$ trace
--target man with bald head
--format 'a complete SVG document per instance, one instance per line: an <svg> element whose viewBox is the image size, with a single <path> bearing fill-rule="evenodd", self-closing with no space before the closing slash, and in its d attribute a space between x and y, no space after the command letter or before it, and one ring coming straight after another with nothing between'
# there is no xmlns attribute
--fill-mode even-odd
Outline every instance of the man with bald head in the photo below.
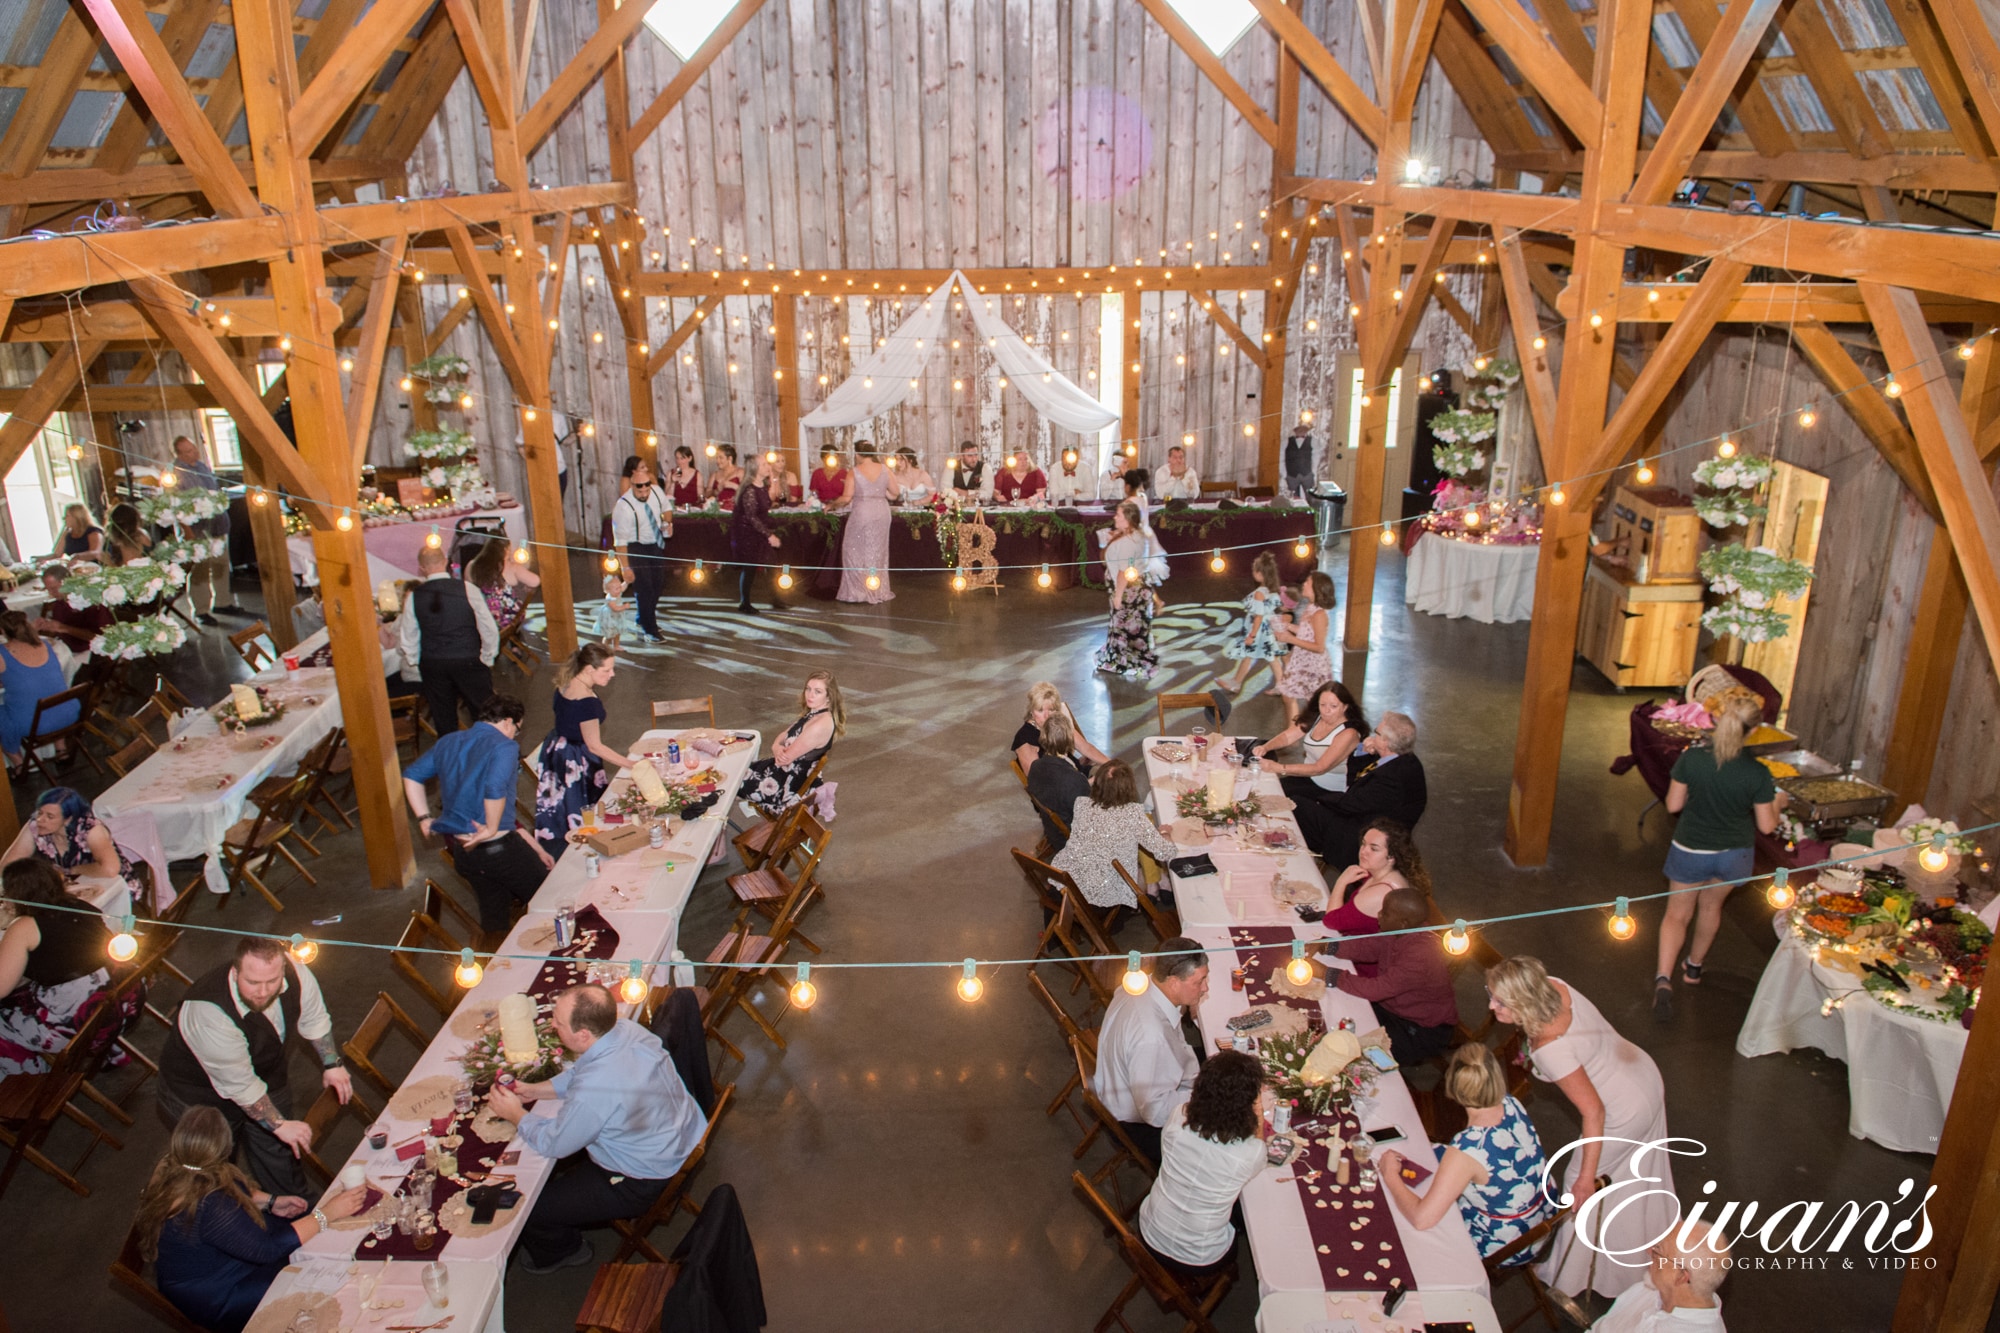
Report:
<svg viewBox="0 0 2000 1333"><path fill-rule="evenodd" d="M1676 1229L1653 1247L1646 1280L1626 1289L1607 1312L1591 1326L1591 1333L1725 1333L1718 1290L1729 1268L1729 1240L1706 1223L1695 1222Z"/></svg>

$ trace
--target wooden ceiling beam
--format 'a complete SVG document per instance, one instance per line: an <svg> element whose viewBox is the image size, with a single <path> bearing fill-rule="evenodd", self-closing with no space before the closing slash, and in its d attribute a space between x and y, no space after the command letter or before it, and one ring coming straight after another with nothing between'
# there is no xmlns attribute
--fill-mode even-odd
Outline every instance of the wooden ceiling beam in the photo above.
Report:
<svg viewBox="0 0 2000 1333"><path fill-rule="evenodd" d="M215 208L241 218L257 217L261 211L256 195L244 181L227 148L186 85L182 72L153 26L140 0L81 0L153 118L195 176L201 191Z"/></svg>
<svg viewBox="0 0 2000 1333"><path fill-rule="evenodd" d="M471 0L442 0L460 45L462 60L473 81L476 93L492 125L502 129L510 129L516 121L516 110L504 71L495 61Z"/></svg>
<svg viewBox="0 0 2000 1333"><path fill-rule="evenodd" d="M1203 310L1231 341L1262 370L1268 369L1270 362L1264 350L1219 304L1220 293L1208 293L1203 296L1200 303Z"/></svg>
<svg viewBox="0 0 2000 1333"><path fill-rule="evenodd" d="M1782 4L1782 0L1743 0L1730 6L1687 81L1682 98L1665 123L1627 198L1638 203L1663 203L1673 196L1677 183L1714 128L1717 119Z"/></svg>
<svg viewBox="0 0 2000 1333"><path fill-rule="evenodd" d="M1817 0L1790 0L1782 27L1804 74L1820 100L1843 148L1853 155L1865 158L1879 156L1892 150L1884 129Z"/></svg>
<svg viewBox="0 0 2000 1333"><path fill-rule="evenodd" d="M944 284L954 270L884 269L816 269L797 272L729 270L679 273L637 272L629 280L634 292L652 296L808 296L889 299L923 297ZM1284 265L1159 267L1122 265L1107 269L1043 268L964 269L965 278L985 296L1005 295L1066 297L1095 295L1110 291L1204 291L1260 288L1271 291L1286 277Z"/></svg>
<svg viewBox="0 0 2000 1333"><path fill-rule="evenodd" d="M1401 294L1401 301L1392 300L1393 319L1384 342L1388 352L1399 361L1411 345L1436 284L1435 279L1458 225L1455 221L1435 220L1416 255L1414 266L1407 281L1398 272L1387 275ZM1390 364L1365 367L1369 382L1378 383L1388 378L1394 369Z"/></svg>
<svg viewBox="0 0 2000 1333"><path fill-rule="evenodd" d="M703 299L689 318L681 322L661 345L652 353L647 365L646 373L649 380L657 375L671 359L674 354L720 304L722 299L721 295L710 295Z"/></svg>
<svg viewBox="0 0 2000 1333"><path fill-rule="evenodd" d="M359 140L360 155L407 162L434 121L463 66L457 38L447 15L440 8L434 9L410 57L400 69L395 84L399 96L381 105Z"/></svg>
<svg viewBox="0 0 2000 1333"><path fill-rule="evenodd" d="M74 309L50 309L46 313L17 311L6 327L5 342L69 341L74 335L109 342L131 342L155 337L155 326L138 304L127 300L78 302ZM197 316L206 326L237 338L266 339L280 337L275 305L270 298L230 296L202 302ZM327 297L328 310L337 310L339 305ZM224 314L230 317L227 325L220 323Z"/></svg>
<svg viewBox="0 0 2000 1333"><path fill-rule="evenodd" d="M1797 322L1792 331L1796 345L1834 397L1925 509L1935 518L1939 517L1938 501L1916 442L1872 377L1863 370L1839 340L1822 323L1808 319Z"/></svg>
<svg viewBox="0 0 2000 1333"><path fill-rule="evenodd" d="M666 116L683 98L726 46L762 7L764 0L738 0L738 4L681 67L669 82L640 115L632 121L627 142L634 151L649 138Z"/></svg>
<svg viewBox="0 0 2000 1333"><path fill-rule="evenodd" d="M441 318L435 328L421 335L423 359L439 351L448 337L475 309L469 287L466 295L456 300Z"/></svg>
<svg viewBox="0 0 2000 1333"><path fill-rule="evenodd" d="M1414 0L1395 7L1398 20L1406 20L1396 44L1392 95L1384 101L1390 123L1408 121L1434 48L1445 0Z"/></svg>
<svg viewBox="0 0 2000 1333"><path fill-rule="evenodd" d="M1698 179L1760 182L1803 182L1854 186L1873 185L1905 190L1938 190L1991 193L2000 188L2000 173L1991 162L1953 154L1894 153L1866 160L1842 153L1803 151L1775 156L1731 150L1697 151L1681 175ZM1496 166L1543 175L1568 175L1581 169L1581 154L1566 151L1536 150L1517 152L1496 150ZM1652 160L1652 150L1646 148L1638 155L1642 168Z"/></svg>
<svg viewBox="0 0 2000 1333"><path fill-rule="evenodd" d="M6 405L7 420L0 424L0 477L9 472L44 426L48 419L83 381L89 369L105 348L100 340L57 345L29 387L16 391L21 397Z"/></svg>
<svg viewBox="0 0 2000 1333"><path fill-rule="evenodd" d="M2000 45L1981 8L1974 4L1946 4L1927 6L1926 11L1935 20L1939 34L1962 81L1970 103L1976 111L1989 142L2000 149Z"/></svg>
<svg viewBox="0 0 2000 1333"><path fill-rule="evenodd" d="M1754 149L1765 157L1774 157L1794 151L1795 145L1783 119L1779 116L1763 86L1761 75L1769 70L1768 59L1759 62L1758 75L1742 82L1733 107ZM1669 0L1697 49L1708 50L1721 24L1722 13L1717 0Z"/></svg>
<svg viewBox="0 0 2000 1333"><path fill-rule="evenodd" d="M1299 16L1278 0L1251 0L1261 17L1309 76L1313 78L1369 143L1380 147L1387 133L1387 119L1383 109L1372 100Z"/></svg>
<svg viewBox="0 0 2000 1333"><path fill-rule="evenodd" d="M369 438L381 389L382 375L400 281L400 268L407 237L389 237L377 255L375 269L368 284L366 303L347 393L346 415L356 471L365 463Z"/></svg>
<svg viewBox="0 0 2000 1333"><path fill-rule="evenodd" d="M1746 283L1718 321L1722 323L1763 323L1786 324L1799 319L1831 324L1872 322L1857 284L1808 281L1804 283ZM1621 322L1670 323L1677 319L1695 290L1694 283L1626 284L1620 294L1617 317ZM1926 319L1935 324L1969 323L1989 327L2000 326L2000 304L1927 295L1923 303Z"/></svg>
<svg viewBox="0 0 2000 1333"><path fill-rule="evenodd" d="M49 408L49 412L136 413L214 410L224 405L207 385L157 384L141 383L136 385L92 385L86 393L81 387L74 388ZM0 413L20 414L26 420L31 388L0 389Z"/></svg>
<svg viewBox="0 0 2000 1333"><path fill-rule="evenodd" d="M638 34L650 6L639 0L621 6L596 28L575 56L563 68L520 121L521 147L524 155L532 155L554 130L561 119L601 75L625 44ZM764 0L738 0L737 6L696 53L697 59L713 42L718 52L728 39L716 44L715 37L726 29L732 38L750 16Z"/></svg>
<svg viewBox="0 0 2000 1333"><path fill-rule="evenodd" d="M529 362L489 278L480 271L469 232L463 227L446 228L446 233L462 268L471 272L466 281L471 299L478 311L496 356L517 392L533 381L528 371Z"/></svg>
<svg viewBox="0 0 2000 1333"><path fill-rule="evenodd" d="M109 129L91 159L91 169L114 178L131 171L148 142L152 128L143 102L128 95ZM193 0L170 9L160 33L161 41L176 69L184 70L223 6L223 0Z"/></svg>
<svg viewBox="0 0 2000 1333"><path fill-rule="evenodd" d="M1238 111L1253 130L1270 145L1277 146L1279 132L1277 123L1228 71L1219 58L1165 0L1140 0L1140 4L1176 45Z"/></svg>
<svg viewBox="0 0 2000 1333"><path fill-rule="evenodd" d="M387 60L430 6L433 0L377 0L370 10L352 27L294 102L289 115L294 145L310 154L347 113L356 98L367 90Z"/></svg>
<svg viewBox="0 0 2000 1333"><path fill-rule="evenodd" d="M51 42L44 54L33 86L24 94L0 141L0 179L17 180L37 172L83 76L99 51L97 35L73 12L64 15ZM0 236L12 237L21 231L24 222L18 206L11 206L0 212Z"/></svg>
<svg viewBox="0 0 2000 1333"><path fill-rule="evenodd" d="M1604 111L1602 104L1554 42L1516 0L1462 0L1468 10L1521 73L1530 86L1587 150L1597 145Z"/></svg>
<svg viewBox="0 0 2000 1333"><path fill-rule="evenodd" d="M130 201L185 192L198 188L199 181L193 169L179 165L139 166L120 172L95 168L50 168L16 179L0 179L0 206L99 201L107 199ZM316 183L381 181L404 171L401 163L339 157L313 163ZM254 178L254 167L245 160L231 163L246 184Z"/></svg>
<svg viewBox="0 0 2000 1333"><path fill-rule="evenodd" d="M1496 155L1521 151L1543 143L1523 111L1515 89L1507 81L1486 46L1479 39L1459 0L1447 0L1438 24L1434 51L1478 129Z"/></svg>
<svg viewBox="0 0 2000 1333"><path fill-rule="evenodd" d="M1520 233L1511 233L1499 242L1498 264L1518 360L1545 478L1555 475L1550 471L1556 419L1557 389L1539 313ZM1539 351L1533 344L1539 336L1545 344Z"/></svg>

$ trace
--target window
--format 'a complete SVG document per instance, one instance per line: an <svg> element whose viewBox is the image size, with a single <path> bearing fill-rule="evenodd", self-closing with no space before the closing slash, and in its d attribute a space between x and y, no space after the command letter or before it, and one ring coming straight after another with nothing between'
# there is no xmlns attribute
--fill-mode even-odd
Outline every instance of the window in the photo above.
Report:
<svg viewBox="0 0 2000 1333"><path fill-rule="evenodd" d="M242 467L243 462L242 444L239 431L231 415L225 409L204 409L202 413L203 426L207 439L209 461L212 467L221 469ZM266 392L284 371L281 363L260 363L256 367L258 388Z"/></svg>
<svg viewBox="0 0 2000 1333"><path fill-rule="evenodd" d="M1351 373L1349 388L1349 417L1347 433L1347 448L1358 448L1360 444L1362 408L1361 401L1364 391L1361 368L1357 367ZM1400 435L1400 396L1403 370L1399 368L1393 373L1390 391L1385 446L1392 449L1398 446Z"/></svg>
<svg viewBox="0 0 2000 1333"><path fill-rule="evenodd" d="M736 6L736 0L657 0L643 19L644 24L665 42L683 62L687 61ZM1247 0L1236 0L1248 9Z"/></svg>
<svg viewBox="0 0 2000 1333"><path fill-rule="evenodd" d="M1249 0L1167 0L1168 4L1206 46L1218 56L1224 55L1257 20L1257 12Z"/></svg>
<svg viewBox="0 0 2000 1333"><path fill-rule="evenodd" d="M17 558L26 559L48 553L56 547L63 507L79 498L76 478L67 450L70 440L83 438L72 433L67 414L57 413L31 443L5 478L6 499L13 527ZM0 413L0 423L7 419Z"/></svg>

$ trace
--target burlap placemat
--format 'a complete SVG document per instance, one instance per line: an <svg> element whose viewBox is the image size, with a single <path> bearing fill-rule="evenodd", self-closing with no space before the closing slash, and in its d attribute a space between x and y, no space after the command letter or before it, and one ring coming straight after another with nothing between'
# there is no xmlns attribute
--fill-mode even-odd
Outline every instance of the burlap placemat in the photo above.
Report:
<svg viewBox="0 0 2000 1333"><path fill-rule="evenodd" d="M452 1112L454 1090L457 1080L445 1075L435 1075L404 1085L389 1100L388 1111L393 1118L404 1121L428 1122L435 1116Z"/></svg>
<svg viewBox="0 0 2000 1333"><path fill-rule="evenodd" d="M1265 1012L1271 1015L1271 1023L1246 1032L1238 1032L1238 1038L1247 1035L1261 1039L1274 1036L1295 1036L1307 1030L1307 1019L1301 1011L1281 1005L1267 1004L1251 1007L1246 1013Z"/></svg>
<svg viewBox="0 0 2000 1333"><path fill-rule="evenodd" d="M1324 975L1316 963L1314 980L1303 986L1295 985L1287 976L1284 967L1274 968L1267 983L1275 993L1297 999L1315 1001L1322 999L1328 986ZM1305 1023L1304 1016L1294 1009L1287 1008L1277 1011L1292 1014L1298 1018L1299 1030L1303 1030Z"/></svg>
<svg viewBox="0 0 2000 1333"><path fill-rule="evenodd" d="M517 1125L493 1113L489 1108L482 1106L475 1114L471 1126L474 1134L492 1144L499 1144L512 1141L516 1137Z"/></svg>
<svg viewBox="0 0 2000 1333"><path fill-rule="evenodd" d="M1317 908L1325 902L1327 896L1325 890L1308 882L1279 876L1273 884L1272 895L1277 902L1290 906L1305 906Z"/></svg>
<svg viewBox="0 0 2000 1333"><path fill-rule="evenodd" d="M245 1327L245 1333L287 1333L302 1311L310 1310L322 1330L339 1330L343 1323L339 1300L332 1294L320 1292L286 1293L269 1301L253 1315Z"/></svg>
<svg viewBox="0 0 2000 1333"><path fill-rule="evenodd" d="M497 1023L497 1004L491 999L467 999L454 1013L449 1024L452 1034L467 1041L475 1040L493 1030Z"/></svg>
<svg viewBox="0 0 2000 1333"><path fill-rule="evenodd" d="M1184 819L1176 819L1172 826L1171 840L1177 847L1198 848L1209 846L1212 840L1207 830L1198 820Z"/></svg>
<svg viewBox="0 0 2000 1333"><path fill-rule="evenodd" d="M544 923L527 928L518 939L517 944L520 951L539 954L551 951L556 947L556 933L553 923Z"/></svg>
<svg viewBox="0 0 2000 1333"><path fill-rule="evenodd" d="M508 1225L513 1219L520 1206L509 1209L496 1210L491 1221L482 1225L472 1222L472 1208L464 1194L454 1195L443 1204L438 1213L439 1227L458 1238L477 1238Z"/></svg>
<svg viewBox="0 0 2000 1333"><path fill-rule="evenodd" d="M1282 795L1268 794L1260 794L1259 801L1263 813L1267 815L1288 812L1296 809L1296 804L1289 798Z"/></svg>

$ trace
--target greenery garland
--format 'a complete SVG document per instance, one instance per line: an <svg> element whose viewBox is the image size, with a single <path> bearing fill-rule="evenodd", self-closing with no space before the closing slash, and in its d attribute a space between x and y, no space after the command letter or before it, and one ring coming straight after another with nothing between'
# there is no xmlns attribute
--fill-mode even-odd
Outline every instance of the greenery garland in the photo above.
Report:
<svg viewBox="0 0 2000 1333"><path fill-rule="evenodd" d="M475 442L471 433L448 427L441 427L436 429L413 432L406 440L406 451L413 456L428 459L455 459L474 452Z"/></svg>
<svg viewBox="0 0 2000 1333"><path fill-rule="evenodd" d="M137 506L144 521L151 524L184 526L212 519L225 512L227 501L220 493L197 488L166 489L140 500Z"/></svg>
<svg viewBox="0 0 2000 1333"><path fill-rule="evenodd" d="M151 558L162 564L185 566L224 556L227 546L227 537L196 537L160 541L152 549Z"/></svg>
<svg viewBox="0 0 2000 1333"><path fill-rule="evenodd" d="M414 377L434 380L466 377L471 372L471 365L465 358L449 353L439 352L420 361L409 368L409 374Z"/></svg>
<svg viewBox="0 0 2000 1333"><path fill-rule="evenodd" d="M188 581L184 568L178 563L159 563L142 557L123 566L107 566L87 574L73 574L65 582L63 591L66 602L79 609L147 604L162 596L177 592Z"/></svg>
<svg viewBox="0 0 2000 1333"><path fill-rule="evenodd" d="M126 661L173 652L186 642L186 633L181 623L170 616L163 614L135 621L114 623L92 639L91 652L100 659Z"/></svg>

